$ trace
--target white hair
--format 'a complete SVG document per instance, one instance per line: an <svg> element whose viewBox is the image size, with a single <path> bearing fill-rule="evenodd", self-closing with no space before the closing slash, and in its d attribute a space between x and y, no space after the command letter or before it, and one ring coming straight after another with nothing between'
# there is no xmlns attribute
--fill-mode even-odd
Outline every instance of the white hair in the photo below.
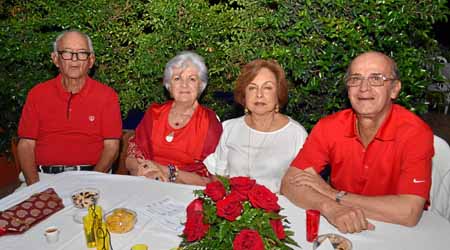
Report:
<svg viewBox="0 0 450 250"><path fill-rule="evenodd" d="M193 66L197 68L199 72L199 77L201 82L199 94L201 94L206 87L208 82L208 75L207 68L202 57L194 52L188 51L183 51L177 55L168 62L165 67L164 73L163 84L168 91L169 89L174 68L184 69L190 66Z"/></svg>
<svg viewBox="0 0 450 250"><path fill-rule="evenodd" d="M58 46L61 39L68 33L77 33L84 37L87 40L88 44L89 52L93 54L94 54L94 51L91 38L86 34L80 31L76 30L69 30L63 32L58 35L53 43L53 52L56 53L58 52Z"/></svg>

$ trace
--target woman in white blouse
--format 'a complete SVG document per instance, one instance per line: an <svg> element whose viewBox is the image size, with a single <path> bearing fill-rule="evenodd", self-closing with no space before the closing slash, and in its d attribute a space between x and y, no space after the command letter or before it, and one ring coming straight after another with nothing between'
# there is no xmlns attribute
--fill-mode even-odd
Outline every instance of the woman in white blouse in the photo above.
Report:
<svg viewBox="0 0 450 250"><path fill-rule="evenodd" d="M284 71L276 61L257 59L245 65L241 70L234 92L235 101L244 107L245 115L240 117L223 122L223 132L215 152L207 157L204 162L210 172L219 175L232 177L237 176L248 176L254 179L259 183L264 185L274 192L279 192L281 180L286 170L301 148L308 134L303 126L291 118L279 112L282 107L288 102L288 87Z"/></svg>

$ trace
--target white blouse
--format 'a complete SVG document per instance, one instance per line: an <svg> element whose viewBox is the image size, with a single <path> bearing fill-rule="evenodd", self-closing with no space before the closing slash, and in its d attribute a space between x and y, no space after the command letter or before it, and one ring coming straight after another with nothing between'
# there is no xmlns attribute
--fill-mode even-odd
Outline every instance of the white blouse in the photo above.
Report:
<svg viewBox="0 0 450 250"><path fill-rule="evenodd" d="M303 126L288 116L289 122L283 127L275 131L269 132L263 132L253 129L246 124L243 116L238 118L228 120L223 122L223 132L215 152L207 157L204 162L209 172L218 175L233 177L236 176L247 176L256 180L258 184L263 184L273 192L279 192L282 177L291 163L298 153L307 137L307 133Z"/></svg>

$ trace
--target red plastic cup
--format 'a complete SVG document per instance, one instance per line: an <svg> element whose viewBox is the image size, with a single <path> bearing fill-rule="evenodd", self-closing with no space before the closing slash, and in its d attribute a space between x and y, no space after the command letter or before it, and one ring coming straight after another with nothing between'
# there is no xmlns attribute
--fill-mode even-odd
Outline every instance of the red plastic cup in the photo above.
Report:
<svg viewBox="0 0 450 250"><path fill-rule="evenodd" d="M320 218L320 212L317 210L308 209L307 211L306 209L306 237L308 242L312 242L317 239L319 226Z"/></svg>

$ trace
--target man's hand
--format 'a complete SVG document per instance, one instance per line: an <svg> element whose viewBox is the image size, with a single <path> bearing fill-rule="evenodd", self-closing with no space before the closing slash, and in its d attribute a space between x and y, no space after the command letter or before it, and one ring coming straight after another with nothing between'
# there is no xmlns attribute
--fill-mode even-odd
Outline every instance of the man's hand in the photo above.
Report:
<svg viewBox="0 0 450 250"><path fill-rule="evenodd" d="M322 213L332 225L333 224L341 233L351 233L360 232L366 230L374 230L375 226L368 221L362 209L354 207L348 207L336 204Z"/></svg>
<svg viewBox="0 0 450 250"><path fill-rule="evenodd" d="M302 171L300 171L289 178L289 181L291 185L298 186L303 185L308 186L317 191L317 192L334 200L336 195L338 191L332 188L329 184L324 181L324 179L311 168L309 168Z"/></svg>
<svg viewBox="0 0 450 250"><path fill-rule="evenodd" d="M308 168L304 170L298 170L288 178L289 184L295 186L302 186L310 188L316 192L326 197L332 201L327 202L326 208L322 210L322 214L326 217L328 221L336 227L341 233L351 233L360 232L364 230L373 230L375 227L367 220L366 216L361 208L344 206L335 202L334 201L338 191L334 189L318 174L317 174L313 168Z"/></svg>

